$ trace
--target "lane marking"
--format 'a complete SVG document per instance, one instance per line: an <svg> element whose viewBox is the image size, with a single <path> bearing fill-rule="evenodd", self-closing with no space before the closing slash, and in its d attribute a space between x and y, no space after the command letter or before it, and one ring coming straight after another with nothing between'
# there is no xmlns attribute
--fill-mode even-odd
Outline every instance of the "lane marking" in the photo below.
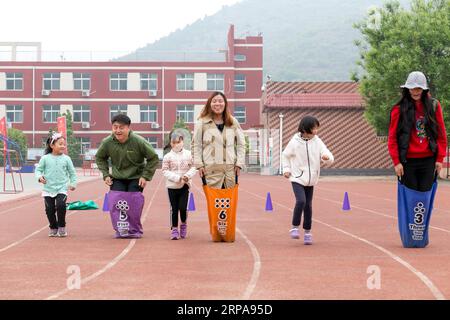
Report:
<svg viewBox="0 0 450 320"><path fill-rule="evenodd" d="M241 298L241 299L246 300L250 299L250 297L252 294L255 288L260 275L260 271L262 266L262 264L259 253L256 247L248 238L239 228L235 228L242 237L243 237L247 244L250 248L252 253L254 262L253 265L253 270L251 278L244 293Z"/></svg>
<svg viewBox="0 0 450 320"><path fill-rule="evenodd" d="M130 252L136 243L137 239L132 239L125 249L105 266L101 269L85 278L81 280L81 286L93 280L112 268ZM143 216L142 221L143 225L145 221L150 208L162 182L164 180L164 176L161 176L160 180L146 209ZM51 300L56 299L70 291L73 290L66 288L44 299L45 300Z"/></svg>
<svg viewBox="0 0 450 320"><path fill-rule="evenodd" d="M394 216L383 213L369 209L355 205L352 204L351 207L375 214L381 216L391 219L398 220L396 216ZM315 197L319 199L320 199L340 205L342 204L342 202L318 196ZM441 231L446 233L450 233L450 230L439 227L431 226L431 222L429 228L430 228ZM285 191L286 191L286 189L280 187L259 182L259 184L260 184Z"/></svg>
<svg viewBox="0 0 450 320"><path fill-rule="evenodd" d="M41 196L42 192L40 191L36 191L38 192L31 193L23 198L6 200L4 203L15 202L13 201L21 200L25 201L35 198L33 197L38 197L40 198L36 199L33 200L28 203L18 206L0 212L0 216L9 212L14 211L18 209L28 205L35 202L41 201L42 197ZM81 181L78 183L78 187L92 181L94 181L98 179L98 177L94 178L93 178Z"/></svg>
<svg viewBox="0 0 450 320"><path fill-rule="evenodd" d="M7 246L0 249L0 253L4 252L5 251L22 243L35 235L36 235L44 230L49 228L49 226L47 225L43 227L26 236L23 238L8 245ZM73 215L79 212L79 210L75 210L68 214L66 214L66 217L68 217ZM99 200L103 197L99 197L94 199L95 201L98 200Z"/></svg>
<svg viewBox="0 0 450 320"><path fill-rule="evenodd" d="M355 235L342 229L335 227L327 223L321 221L317 219L311 219L314 221L335 230L347 235L353 238L363 242L381 251L405 267L409 270L425 284L430 290L434 297L438 300L445 300L446 298L442 293L433 283L427 276L415 268L410 264L401 258L385 248L374 243L368 240L361 237ZM293 208L290 208L282 204L272 200L275 203L279 206L284 208L292 213ZM258 195L243 189L241 190L259 198L264 199L264 197Z"/></svg>
<svg viewBox="0 0 450 320"><path fill-rule="evenodd" d="M261 270L262 264L259 253L256 247L248 237L238 228L235 229L245 241L251 251L253 258L253 269L251 277L247 286L243 294L242 295L241 299L248 300L253 293L259 278ZM195 189L204 196L202 188L201 190L196 184L192 183ZM203 200L205 203L207 201Z"/></svg>
<svg viewBox="0 0 450 320"><path fill-rule="evenodd" d="M9 212L14 211L18 209L26 206L35 202L41 201L42 198L38 198L40 199L36 199L32 201L31 201L28 203L18 206L5 210L1 212L0 211L0 216ZM34 195L37 196L41 196L38 194ZM10 201L12 200L8 200L8 202ZM33 197L28 198L29 199Z"/></svg>
<svg viewBox="0 0 450 320"><path fill-rule="evenodd" d="M363 196L368 198L379 199L390 202L397 203L397 200L389 199L381 197L371 195L363 194L356 192L352 192L353 195ZM317 189L322 190L324 190L336 193L340 193L340 191L338 191L331 189L322 187L318 187ZM443 209L436 207L434 207L433 210L436 210L448 213L450 213L450 210Z"/></svg>

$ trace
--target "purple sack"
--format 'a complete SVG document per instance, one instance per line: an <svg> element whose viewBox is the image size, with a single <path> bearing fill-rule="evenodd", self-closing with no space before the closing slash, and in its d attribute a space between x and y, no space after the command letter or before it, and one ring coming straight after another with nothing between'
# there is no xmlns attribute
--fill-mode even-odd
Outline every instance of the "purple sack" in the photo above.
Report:
<svg viewBox="0 0 450 320"><path fill-rule="evenodd" d="M113 227L116 232L115 238L141 238L143 233L143 227L142 229L141 219L144 203L144 197L141 192L109 191L108 198L108 205L110 210L110 214Z"/></svg>

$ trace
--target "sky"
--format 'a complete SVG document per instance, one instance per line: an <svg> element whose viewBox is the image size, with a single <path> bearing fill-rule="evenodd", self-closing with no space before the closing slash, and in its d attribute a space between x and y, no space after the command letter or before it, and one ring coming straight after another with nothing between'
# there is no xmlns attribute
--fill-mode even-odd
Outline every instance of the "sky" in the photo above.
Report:
<svg viewBox="0 0 450 320"><path fill-rule="evenodd" d="M225 5L232 5L243 0L2 0L1 7L2 17L0 21L0 42L42 42L42 52L51 51L82 51L87 53L91 51L113 57L121 53L128 53L155 41L198 20L215 13ZM23 47L17 50L31 50ZM6 50L2 46L0 50Z"/></svg>

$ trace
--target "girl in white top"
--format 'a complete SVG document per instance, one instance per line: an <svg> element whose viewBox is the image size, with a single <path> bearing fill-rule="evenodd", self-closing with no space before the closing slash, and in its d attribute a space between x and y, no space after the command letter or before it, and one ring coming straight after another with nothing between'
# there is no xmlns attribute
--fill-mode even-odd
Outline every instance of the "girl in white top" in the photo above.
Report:
<svg viewBox="0 0 450 320"><path fill-rule="evenodd" d="M334 160L333 156L322 141L317 135L320 124L316 118L311 116L305 116L300 122L297 134L291 139L282 154L283 172L283 176L291 181L296 200L296 204L293 212L292 227L290 231L291 238L296 239L300 239L299 229L302 212L304 213L303 229L305 230L304 239L304 244L308 245L312 243L312 235L310 231L312 222L312 201L314 185L317 184L320 173L320 167L322 163L327 164L331 164Z"/></svg>
<svg viewBox="0 0 450 320"><path fill-rule="evenodd" d="M168 192L171 208L171 239L176 240L180 237L185 238L187 234L187 207L189 195L189 189L191 184L191 180L197 171L193 165L192 155L190 151L183 148L184 146L184 140L183 135L176 133L171 133L170 140L171 151L163 157L162 170L163 174L166 179L166 187L168 188ZM180 231L178 231L178 214L179 212L181 222L180 227Z"/></svg>

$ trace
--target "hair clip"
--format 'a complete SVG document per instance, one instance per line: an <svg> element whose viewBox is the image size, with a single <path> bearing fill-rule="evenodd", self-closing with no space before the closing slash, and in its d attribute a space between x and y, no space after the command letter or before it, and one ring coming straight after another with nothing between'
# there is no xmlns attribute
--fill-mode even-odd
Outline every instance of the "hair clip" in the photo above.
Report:
<svg viewBox="0 0 450 320"><path fill-rule="evenodd" d="M50 145L51 145L57 140L62 137L62 134L58 132L53 132L51 139Z"/></svg>

